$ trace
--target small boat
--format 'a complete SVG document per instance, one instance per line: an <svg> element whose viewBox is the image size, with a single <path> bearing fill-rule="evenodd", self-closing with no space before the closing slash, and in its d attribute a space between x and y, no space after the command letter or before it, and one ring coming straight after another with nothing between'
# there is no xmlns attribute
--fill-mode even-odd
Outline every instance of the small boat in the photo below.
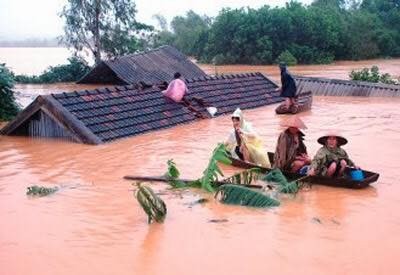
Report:
<svg viewBox="0 0 400 275"><path fill-rule="evenodd" d="M360 181L353 180L350 178L332 178L321 176L311 176L307 177L306 181L313 184L324 185L328 186L337 187L356 189L361 189L367 187L372 183L377 181L379 177L379 174L370 171L362 170L364 175L364 179ZM266 173L270 171L270 168L260 167L255 164L247 162L234 158L230 158L233 166L245 169L258 168ZM289 172L285 171L282 171L288 180L295 180L305 176L303 175ZM268 156L271 164L273 163L274 153L268 152Z"/></svg>
<svg viewBox="0 0 400 275"><path fill-rule="evenodd" d="M276 114L296 114L301 112L306 111L311 109L313 99L311 90L307 92L304 92L298 95L296 100L296 104L292 105L289 109L286 108L285 103L280 104L275 110Z"/></svg>

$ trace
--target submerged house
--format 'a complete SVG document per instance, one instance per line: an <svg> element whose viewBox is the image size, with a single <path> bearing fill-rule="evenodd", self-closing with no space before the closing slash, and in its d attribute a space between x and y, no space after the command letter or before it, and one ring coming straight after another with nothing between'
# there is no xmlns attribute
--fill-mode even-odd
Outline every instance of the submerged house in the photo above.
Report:
<svg viewBox="0 0 400 275"><path fill-rule="evenodd" d="M300 93L306 91L311 91L313 95L322 96L363 96L367 97L371 96L388 97L396 97L400 96L400 85L392 85L388 84L376 83L357 81L345 80L322 78L311 77L295 76L296 81L299 94Z"/></svg>
<svg viewBox="0 0 400 275"><path fill-rule="evenodd" d="M98 64L81 79L76 83L85 84L93 84L100 83L107 84L124 85L135 84L141 82L148 84L154 84L171 81L175 72L179 72L185 78L205 77L206 73L202 71L199 67L192 62L183 54L175 48L171 46L163 46L153 50L136 54L128 55L105 61L102 61Z"/></svg>
<svg viewBox="0 0 400 275"><path fill-rule="evenodd" d="M174 126L179 124L188 123L199 119L196 113L182 104L174 102L163 96L158 88L139 89L133 85L82 91L54 94L38 97L13 120L2 129L0 133L5 135L57 138L69 140L80 143L93 144L98 144ZM217 115L233 112L236 108L249 109L280 102L284 100L275 91L277 85L260 73L243 74L199 77L186 80L189 91L187 96L200 98L210 106L218 107ZM203 107L202 114L207 114Z"/></svg>

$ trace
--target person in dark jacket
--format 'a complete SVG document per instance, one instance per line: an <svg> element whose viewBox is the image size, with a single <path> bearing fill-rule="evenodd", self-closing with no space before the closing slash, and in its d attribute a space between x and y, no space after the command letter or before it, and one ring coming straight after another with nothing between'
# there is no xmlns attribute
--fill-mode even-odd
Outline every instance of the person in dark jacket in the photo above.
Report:
<svg viewBox="0 0 400 275"><path fill-rule="evenodd" d="M286 64L280 62L279 66L281 73L281 88L277 89L281 92L281 96L286 98L285 99L286 107L288 109L293 105L295 104L296 90L297 90L295 81L289 72L288 72Z"/></svg>

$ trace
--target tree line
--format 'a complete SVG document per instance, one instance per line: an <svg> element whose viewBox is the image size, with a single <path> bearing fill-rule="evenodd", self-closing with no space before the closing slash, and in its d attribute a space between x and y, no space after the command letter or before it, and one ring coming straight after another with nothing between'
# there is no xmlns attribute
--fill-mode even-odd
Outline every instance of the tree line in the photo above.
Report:
<svg viewBox="0 0 400 275"><path fill-rule="evenodd" d="M154 44L171 44L188 55L195 57L202 62L220 64L271 64L283 59L293 63L312 64L329 63L335 60L357 60L381 57L400 57L400 0L316 0L310 5L304 5L295 1L288 2L284 7L274 7L264 6L258 9L245 8L237 9L222 9L216 18L201 16L190 10L185 16L174 17L170 25L170 30L165 28L158 32Z"/></svg>

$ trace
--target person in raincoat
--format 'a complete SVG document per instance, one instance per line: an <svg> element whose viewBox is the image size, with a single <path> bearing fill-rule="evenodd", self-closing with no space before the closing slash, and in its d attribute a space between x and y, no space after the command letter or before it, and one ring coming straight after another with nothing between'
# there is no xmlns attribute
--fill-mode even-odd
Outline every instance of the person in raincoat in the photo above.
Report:
<svg viewBox="0 0 400 275"><path fill-rule="evenodd" d="M311 161L308 156L306 147L304 143L304 133L299 129L308 129L304 123L301 119L296 116L292 116L284 121L281 125L286 128L280 135L277 142L276 151L275 149L273 168L278 168L282 170L289 171L293 173L298 173L301 168L311 163Z"/></svg>
<svg viewBox="0 0 400 275"><path fill-rule="evenodd" d="M359 169L349 157L347 152L340 147L348 143L347 139L338 134L334 132L330 132L325 135L319 138L317 142L324 146L320 148L317 153L313 159L311 164L311 168L308 172L308 175L318 175L330 177L339 177L343 175L346 167L348 166L352 166L357 169Z"/></svg>
<svg viewBox="0 0 400 275"><path fill-rule="evenodd" d="M233 125L233 128L228 138L225 142L225 145L227 149L232 156L233 157L265 167L269 168L270 164L267 158L267 154L263 147L262 142L258 135L253 128L251 124L244 119L242 112L238 107L234 112L231 117Z"/></svg>

